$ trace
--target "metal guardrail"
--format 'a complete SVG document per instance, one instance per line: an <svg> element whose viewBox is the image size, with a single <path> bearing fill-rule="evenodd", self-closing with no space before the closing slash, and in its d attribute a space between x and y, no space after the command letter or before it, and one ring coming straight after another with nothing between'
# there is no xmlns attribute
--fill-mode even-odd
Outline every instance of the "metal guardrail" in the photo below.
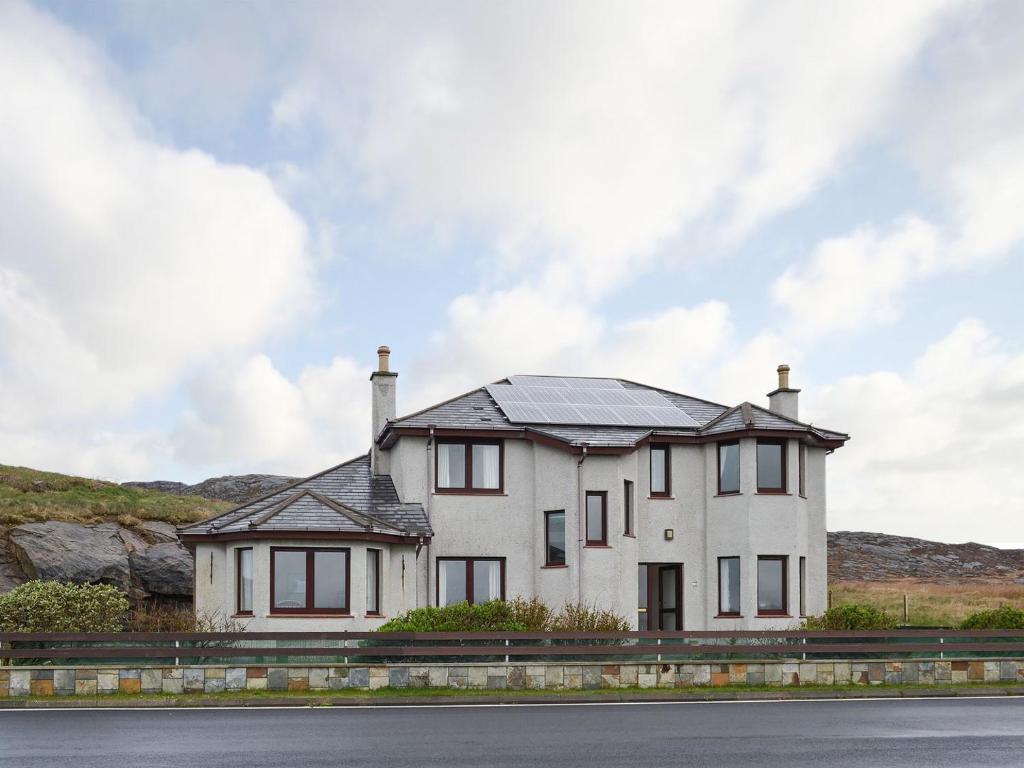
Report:
<svg viewBox="0 0 1024 768"><path fill-rule="evenodd" d="M517 633L495 632L380 633L376 632L237 632L215 633L0 633L0 658L35 664L92 664L125 660L173 664L215 663L219 660L271 659L278 663L293 663L283 659L330 659L322 663L355 662L482 662L487 658L503 660L592 660L600 657L643 662L647 661L722 660L788 658L806 659L839 658L902 658L1024 657L1024 630L878 630L870 631L831 631L533 632Z"/></svg>

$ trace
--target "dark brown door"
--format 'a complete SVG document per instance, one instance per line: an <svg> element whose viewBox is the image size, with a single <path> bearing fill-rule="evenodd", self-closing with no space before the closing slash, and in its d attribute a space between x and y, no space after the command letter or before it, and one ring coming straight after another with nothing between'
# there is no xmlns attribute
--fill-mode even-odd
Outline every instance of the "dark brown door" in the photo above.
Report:
<svg viewBox="0 0 1024 768"><path fill-rule="evenodd" d="M658 574L658 630L682 630L682 566L678 564L659 566L657 570Z"/></svg>

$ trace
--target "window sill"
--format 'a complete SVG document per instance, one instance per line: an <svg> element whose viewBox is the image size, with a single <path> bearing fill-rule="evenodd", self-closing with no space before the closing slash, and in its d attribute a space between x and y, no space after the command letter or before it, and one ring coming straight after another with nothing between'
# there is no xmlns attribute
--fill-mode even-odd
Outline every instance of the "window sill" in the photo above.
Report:
<svg viewBox="0 0 1024 768"><path fill-rule="evenodd" d="M730 497L739 496L743 495L742 492L737 491L735 492L720 492L715 495L716 498L723 497Z"/></svg>
<svg viewBox="0 0 1024 768"><path fill-rule="evenodd" d="M449 496L507 496L508 494L502 490L475 490L457 489L453 490L447 489L434 489L434 495Z"/></svg>
<svg viewBox="0 0 1024 768"><path fill-rule="evenodd" d="M806 500L808 498L806 494L799 494L799 497Z"/></svg>
<svg viewBox="0 0 1024 768"><path fill-rule="evenodd" d="M762 495L785 496L791 496L792 494L787 491L779 491L758 489L755 495Z"/></svg>
<svg viewBox="0 0 1024 768"><path fill-rule="evenodd" d="M784 613L757 613L756 616L758 618L793 618L792 614Z"/></svg>
<svg viewBox="0 0 1024 768"><path fill-rule="evenodd" d="M583 548L590 549L611 549L613 546L606 544L586 544Z"/></svg>
<svg viewBox="0 0 1024 768"><path fill-rule="evenodd" d="M387 617L382 614L378 613L366 613L363 618L374 619L382 619Z"/></svg>
<svg viewBox="0 0 1024 768"><path fill-rule="evenodd" d="M285 618L308 619L351 619L355 616L350 613L276 613L272 612L264 616L264 618Z"/></svg>
<svg viewBox="0 0 1024 768"><path fill-rule="evenodd" d="M541 566L541 569L564 569L568 568L568 564L546 564L543 566Z"/></svg>
<svg viewBox="0 0 1024 768"><path fill-rule="evenodd" d="M712 618L719 619L743 619L743 614L721 613L716 615Z"/></svg>
<svg viewBox="0 0 1024 768"><path fill-rule="evenodd" d="M636 539L637 537L635 533L622 533L623 537Z"/></svg>
<svg viewBox="0 0 1024 768"><path fill-rule="evenodd" d="M251 612L244 612L242 613L237 613L233 614L228 618L237 619L244 619L253 618L254 614Z"/></svg>
<svg viewBox="0 0 1024 768"><path fill-rule="evenodd" d="M671 495L658 495L652 494L646 498L651 501L670 500L675 500L675 497Z"/></svg>

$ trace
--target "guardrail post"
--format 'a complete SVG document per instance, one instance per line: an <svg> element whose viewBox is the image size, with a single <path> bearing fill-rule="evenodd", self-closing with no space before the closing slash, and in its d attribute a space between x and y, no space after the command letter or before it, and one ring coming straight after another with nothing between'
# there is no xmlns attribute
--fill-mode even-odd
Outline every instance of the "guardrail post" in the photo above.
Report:
<svg viewBox="0 0 1024 768"><path fill-rule="evenodd" d="M505 645L507 649L510 645L510 640L506 638L505 641ZM509 663L509 656L507 652L504 658L506 664Z"/></svg>
<svg viewBox="0 0 1024 768"><path fill-rule="evenodd" d="M801 642L802 646L807 644L807 640L806 636L801 638ZM806 652L802 652L801 655L802 660L806 660L807 656L806 657Z"/></svg>
<svg viewBox="0 0 1024 768"><path fill-rule="evenodd" d="M939 639L939 643L940 645L944 645L944 637L940 637ZM940 659L944 659L944 653L940 648Z"/></svg>
<svg viewBox="0 0 1024 768"><path fill-rule="evenodd" d="M176 656L174 662L174 666L180 666L180 657ZM176 640L175 639L174 644L176 649L180 647L180 641Z"/></svg>
<svg viewBox="0 0 1024 768"><path fill-rule="evenodd" d="M657 661L660 662L662 661L662 655L659 650L659 652L657 655ZM662 645L661 638L659 637L656 642L657 645L660 646Z"/></svg>

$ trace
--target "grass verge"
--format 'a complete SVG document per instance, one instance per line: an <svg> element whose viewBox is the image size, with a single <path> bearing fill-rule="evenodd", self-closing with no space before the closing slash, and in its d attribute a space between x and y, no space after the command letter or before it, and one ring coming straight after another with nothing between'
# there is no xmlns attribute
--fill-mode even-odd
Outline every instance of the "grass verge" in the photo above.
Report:
<svg viewBox="0 0 1024 768"><path fill-rule="evenodd" d="M833 605L848 603L866 603L889 613L902 623L904 619L904 594L908 597L910 626L955 626L972 613L998 608L1002 605L1024 607L1024 585L1008 581L986 580L965 580L950 585L911 579L887 582L849 581L834 582L830 584Z"/></svg>

